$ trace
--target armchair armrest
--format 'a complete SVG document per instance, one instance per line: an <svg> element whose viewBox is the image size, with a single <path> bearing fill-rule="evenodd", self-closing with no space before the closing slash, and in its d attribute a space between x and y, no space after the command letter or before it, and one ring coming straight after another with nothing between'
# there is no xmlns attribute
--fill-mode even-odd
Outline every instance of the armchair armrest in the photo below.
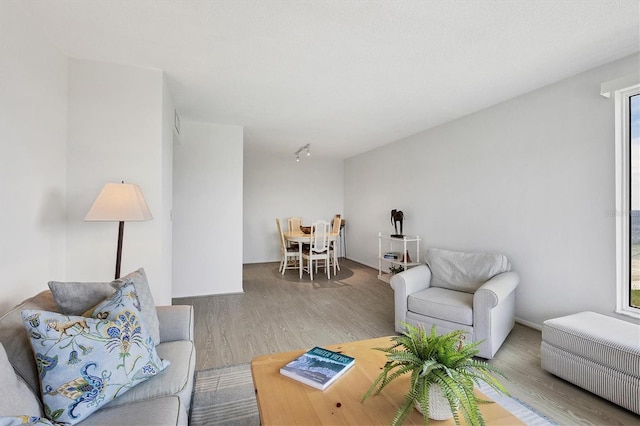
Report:
<svg viewBox="0 0 640 426"><path fill-rule="evenodd" d="M183 340L194 341L194 314L192 305L173 305L169 306L157 306L156 309L160 325L160 341L165 342Z"/></svg>
<svg viewBox="0 0 640 426"><path fill-rule="evenodd" d="M391 277L390 284L394 291L395 329L398 333L404 331L401 323L406 321L406 316L408 308L408 296L411 294L429 287L431 279L431 272L427 265L419 265L410 269L406 270Z"/></svg>
<svg viewBox="0 0 640 426"><path fill-rule="evenodd" d="M493 357L515 324L515 290L519 282L519 275L515 272L511 271L498 274L484 284L475 292L473 300L473 322L475 340L485 340L479 348L478 356L489 359Z"/></svg>
<svg viewBox="0 0 640 426"><path fill-rule="evenodd" d="M519 282L519 275L515 272L511 271L498 274L478 288L474 295L474 310L477 302L491 309L491 308L495 307L509 296L516 288Z"/></svg>

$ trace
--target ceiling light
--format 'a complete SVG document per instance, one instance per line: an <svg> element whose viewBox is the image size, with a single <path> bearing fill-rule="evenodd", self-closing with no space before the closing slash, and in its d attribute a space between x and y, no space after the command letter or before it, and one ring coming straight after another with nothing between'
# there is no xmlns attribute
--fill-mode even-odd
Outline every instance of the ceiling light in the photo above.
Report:
<svg viewBox="0 0 640 426"><path fill-rule="evenodd" d="M299 162L300 160L300 153L304 151L307 157L311 155L310 148L310 144L306 144L306 145L299 148L295 153L296 157L296 161Z"/></svg>

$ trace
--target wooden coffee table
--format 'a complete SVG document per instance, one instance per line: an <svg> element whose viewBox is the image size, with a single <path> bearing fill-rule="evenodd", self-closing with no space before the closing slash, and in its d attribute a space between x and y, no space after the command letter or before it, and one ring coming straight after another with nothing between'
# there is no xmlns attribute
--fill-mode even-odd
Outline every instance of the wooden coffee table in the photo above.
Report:
<svg viewBox="0 0 640 426"><path fill-rule="evenodd" d="M252 360L251 368L262 425L389 425L398 409L409 386L409 374L397 379L391 383L377 396L371 396L362 404L361 398L381 371L386 359L385 354L372 348L389 346L390 337L379 338L325 346L328 349L341 352L356 359L355 365L325 391L317 390L284 376L279 373L280 368L309 349L260 356ZM480 409L487 424L496 425L523 425L521 421L498 404L483 404ZM409 425L423 425L423 419L421 414L414 410L404 424ZM451 419L444 421L431 420L430 423L447 425L456 423ZM487 398L476 390L481 397Z"/></svg>

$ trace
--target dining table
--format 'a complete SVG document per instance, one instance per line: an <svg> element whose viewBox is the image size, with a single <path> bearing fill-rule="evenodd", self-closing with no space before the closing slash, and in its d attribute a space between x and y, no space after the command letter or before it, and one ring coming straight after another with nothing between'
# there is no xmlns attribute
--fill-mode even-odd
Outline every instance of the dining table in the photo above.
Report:
<svg viewBox="0 0 640 426"><path fill-rule="evenodd" d="M305 233L301 230L291 230L283 232L285 240L289 242L293 242L298 243L299 253L299 276L301 280L302 278L303 271L302 264L303 258L302 256L303 244L311 244L313 237L313 233ZM329 243L334 242L339 238L340 232L328 232L328 239ZM334 261L338 261L335 258ZM327 269L329 266L327 264Z"/></svg>

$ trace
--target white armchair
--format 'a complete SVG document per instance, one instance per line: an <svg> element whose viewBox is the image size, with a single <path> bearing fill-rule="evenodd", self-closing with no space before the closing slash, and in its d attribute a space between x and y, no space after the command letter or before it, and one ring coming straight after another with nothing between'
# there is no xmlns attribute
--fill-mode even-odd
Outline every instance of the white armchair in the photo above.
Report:
<svg viewBox="0 0 640 426"><path fill-rule="evenodd" d="M519 282L519 275L511 270L511 265L506 257L499 254L454 252L440 249L429 249L425 257L427 265L420 265L395 275L391 278L391 285L394 290L395 308L395 328L397 332L403 332L403 321L412 325L423 324L429 331L434 324L439 334L457 330L465 330L470 341L485 340L479 347L478 357L491 359L500 347L515 324L515 290Z"/></svg>

